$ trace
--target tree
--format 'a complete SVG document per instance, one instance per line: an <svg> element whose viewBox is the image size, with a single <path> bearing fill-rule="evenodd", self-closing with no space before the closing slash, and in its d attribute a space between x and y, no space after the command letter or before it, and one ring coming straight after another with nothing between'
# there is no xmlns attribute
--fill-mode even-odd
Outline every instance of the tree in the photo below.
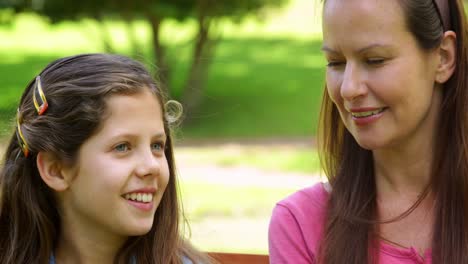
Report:
<svg viewBox="0 0 468 264"><path fill-rule="evenodd" d="M196 113L203 97L205 82L210 64L209 58L213 58L216 45L219 39L213 32L213 26L220 18L229 18L239 21L244 16L257 13L266 7L278 7L284 4L289 0L148 0L134 0L130 1L114 0L102 0L98 1L90 0L69 1L57 0L0 0L7 1L5 5L0 5L0 7L13 7L16 11L32 10L48 17L54 22L65 20L78 20L84 18L93 18L101 25L101 34L107 51L112 51L108 35L103 22L105 18L118 17L127 23L127 30L130 42L136 47L136 43L131 25L132 21L142 18L150 23L152 34L152 49L155 55L155 64L159 70L158 75L165 85L169 85L171 66L167 57L167 48L161 41L161 25L167 19L171 18L181 21L187 19L196 19L198 28L193 46L191 63L187 73L185 83L181 89L182 93L179 99L185 107L186 113Z"/></svg>

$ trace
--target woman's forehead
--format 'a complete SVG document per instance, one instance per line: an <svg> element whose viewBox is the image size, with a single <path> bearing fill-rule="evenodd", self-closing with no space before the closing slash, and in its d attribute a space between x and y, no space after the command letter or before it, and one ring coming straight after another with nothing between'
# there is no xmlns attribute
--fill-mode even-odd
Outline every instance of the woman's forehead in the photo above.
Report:
<svg viewBox="0 0 468 264"><path fill-rule="evenodd" d="M389 0L327 0L324 10L323 17L323 37L325 46L329 47L333 49L335 45L351 45L358 49L373 43L385 45L390 45L399 39L408 37L408 31L403 14L403 11L397 1Z"/></svg>

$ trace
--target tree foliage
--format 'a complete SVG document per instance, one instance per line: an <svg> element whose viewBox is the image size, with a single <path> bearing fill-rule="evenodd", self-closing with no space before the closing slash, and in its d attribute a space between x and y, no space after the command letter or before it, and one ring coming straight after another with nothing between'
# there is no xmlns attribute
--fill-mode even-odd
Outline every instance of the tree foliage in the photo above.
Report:
<svg viewBox="0 0 468 264"><path fill-rule="evenodd" d="M80 0L76 1L54 0L0 0L0 8L13 8L15 12L32 11L48 17L53 23L65 20L79 20L85 18L95 19L101 26L101 34L107 51L112 51L109 36L106 32L103 21L108 18L117 18L127 22L129 40L137 50L131 25L135 19L145 19L151 26L153 55L155 54L154 63L160 70L158 75L164 84L169 85L171 66L167 57L167 49L161 41L161 24L168 18L179 20L192 19L197 21L197 32L193 44L192 61L187 73L184 86L180 89L182 93L180 99L189 114L195 113L203 98L204 86L210 63L209 59L213 57L218 38L212 32L213 25L219 18L228 18L239 21L247 15L259 13L266 7L278 7L284 4L289 0L133 0L129 1L119 0Z"/></svg>

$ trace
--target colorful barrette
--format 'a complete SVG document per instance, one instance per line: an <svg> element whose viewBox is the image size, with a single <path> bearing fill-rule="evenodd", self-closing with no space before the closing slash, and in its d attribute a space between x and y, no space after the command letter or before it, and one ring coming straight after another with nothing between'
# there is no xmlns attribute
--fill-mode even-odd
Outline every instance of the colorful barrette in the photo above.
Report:
<svg viewBox="0 0 468 264"><path fill-rule="evenodd" d="M18 108L17 115L17 126L16 133L18 142L25 157L28 157L29 153L29 147L27 143L21 130L22 116Z"/></svg>
<svg viewBox="0 0 468 264"><path fill-rule="evenodd" d="M40 76L37 76L36 78L34 91L33 94L33 99L35 107L38 113L38 115L41 115L47 110L48 106L47 100L42 88ZM41 101L39 102L38 103L38 98Z"/></svg>

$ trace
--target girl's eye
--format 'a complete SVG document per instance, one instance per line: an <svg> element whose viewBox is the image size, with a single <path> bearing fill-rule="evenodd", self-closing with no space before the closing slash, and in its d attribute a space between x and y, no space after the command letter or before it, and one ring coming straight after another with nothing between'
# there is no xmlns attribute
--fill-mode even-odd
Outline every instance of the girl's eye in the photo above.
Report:
<svg viewBox="0 0 468 264"><path fill-rule="evenodd" d="M156 151L160 151L164 150L164 143L160 142L156 142L158 143L153 143L151 147L152 147L152 149Z"/></svg>
<svg viewBox="0 0 468 264"><path fill-rule="evenodd" d="M129 150L130 149L128 144L127 143L124 143L120 144L114 147L114 149L118 152L125 152Z"/></svg>

